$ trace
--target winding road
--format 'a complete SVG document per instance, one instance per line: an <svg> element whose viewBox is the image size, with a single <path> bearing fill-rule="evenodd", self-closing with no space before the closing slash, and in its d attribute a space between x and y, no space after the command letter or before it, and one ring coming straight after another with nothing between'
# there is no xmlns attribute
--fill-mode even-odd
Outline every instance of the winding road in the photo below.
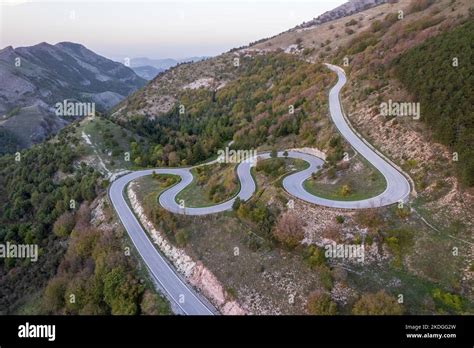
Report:
<svg viewBox="0 0 474 348"><path fill-rule="evenodd" d="M237 167L237 175L240 182L240 192L230 200L216 205L205 207L184 207L176 202L176 195L193 181L193 176L189 168L159 168L136 171L121 177L112 183L109 189L109 196L112 204L140 255L156 280L166 292L169 298L179 307L183 314L198 315L210 315L216 311L192 289L175 271L158 251L150 240L127 203L124 195L126 187L132 180L155 173L160 174L170 174L179 176L181 180L175 185L169 188L160 195L159 202L162 207L173 213L191 215L206 215L230 210L236 198L246 201L254 194L256 187L254 180L251 174L251 168L255 161L243 161ZM334 208L351 209L374 208L393 204L407 199L410 192L410 184L402 174L374 151L355 134L345 120L339 98L340 91L346 82L346 77L342 68L327 63L328 68L337 73L338 81L329 94L329 106L331 118L341 135L350 143L352 147L373 165L385 178L387 186L384 192L372 198L358 201L338 201L321 198L313 195L306 191L303 186L304 181L310 177L312 173L318 171L324 162L322 159L309 154L293 151L288 151L288 157L304 160L309 163L309 167L285 177L282 183L284 189L291 195L297 198L310 203ZM257 154L257 159L265 159L270 158L270 153ZM284 152L279 152L277 156L282 157Z"/></svg>

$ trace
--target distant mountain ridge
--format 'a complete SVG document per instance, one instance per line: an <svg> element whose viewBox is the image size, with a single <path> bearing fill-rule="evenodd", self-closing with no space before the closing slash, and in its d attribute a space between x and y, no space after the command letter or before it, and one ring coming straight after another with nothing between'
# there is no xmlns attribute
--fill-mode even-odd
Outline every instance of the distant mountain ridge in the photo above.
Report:
<svg viewBox="0 0 474 348"><path fill-rule="evenodd" d="M148 65L144 66L131 67L137 75L143 78L148 81L152 80L154 78L160 73L166 70L167 69L158 68Z"/></svg>
<svg viewBox="0 0 474 348"><path fill-rule="evenodd" d="M139 57L130 59L130 64L131 68L141 67L146 66L150 66L163 71L168 69L181 63L188 62L195 62L203 60L209 57L205 56L197 56L193 57L189 57L181 59L168 58L158 59L153 59L145 57Z"/></svg>
<svg viewBox="0 0 474 348"><path fill-rule="evenodd" d="M0 86L0 127L17 137L17 147L25 147L40 141L52 133L63 127L66 122L54 114L54 105L67 99L72 99L81 102L95 103L95 110L100 111L105 111L139 88L145 85L146 80L140 77L130 68L99 55L79 44L68 42L61 42L54 45L43 42L34 46L13 48L9 46L0 50L0 77L2 82ZM37 124L37 129L17 126L25 123L32 124Z"/></svg>
<svg viewBox="0 0 474 348"><path fill-rule="evenodd" d="M49 105L53 105L62 99L69 98L76 98L82 101L88 100L96 102L98 110L107 109L121 99L144 85L146 81L135 74L132 69L96 54L82 45L68 42L63 42L53 45L44 42L34 46L14 48L10 46L0 50L0 72L3 82L0 88L0 113L5 112L12 108L34 105L41 101ZM109 94L109 98L103 98L104 93Z"/></svg>

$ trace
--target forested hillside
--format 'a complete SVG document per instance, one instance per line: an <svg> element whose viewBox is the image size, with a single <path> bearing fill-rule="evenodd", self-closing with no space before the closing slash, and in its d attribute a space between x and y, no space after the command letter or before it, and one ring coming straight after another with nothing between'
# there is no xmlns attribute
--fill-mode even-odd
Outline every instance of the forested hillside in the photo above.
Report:
<svg viewBox="0 0 474 348"><path fill-rule="evenodd" d="M55 143L45 143L21 152L20 157L12 155L0 157L0 243L37 244L41 254L37 262L29 264L26 260L12 258L0 259L0 270L2 274L0 290L2 294L0 300L2 309L6 309L13 305L15 301L30 291L33 286L41 287L47 279L55 273L57 265L61 257L61 249L56 241L56 236L51 233L53 225L57 218L69 210L71 199L78 206L85 200L91 200L95 198L97 181L100 175L92 169L85 166L74 168L73 162L78 157L65 134ZM58 173L65 179L59 180Z"/></svg>
<svg viewBox="0 0 474 348"><path fill-rule="evenodd" d="M461 179L466 185L474 186L474 93L474 76L473 72L474 52L473 44L474 36L474 22L472 20L463 25L427 40L420 45L409 50L394 61L397 76L404 84L407 89L422 106L422 115L421 119L429 125L433 131L435 140L447 145L459 155L458 167Z"/></svg>
<svg viewBox="0 0 474 348"><path fill-rule="evenodd" d="M135 261L124 255L120 231L101 230L91 224L91 204L97 196L104 194L106 182L96 170L81 161L82 151L79 139L74 136L74 126L69 126L61 131L57 138L16 154L0 157L0 244L38 244L39 253L37 261L17 258L0 258L0 313L20 313L35 314L42 313L123 314L149 313L153 314L168 313L168 306L159 296L149 291L150 286L139 282L135 272L137 268ZM69 300L74 294L74 301Z"/></svg>
<svg viewBox="0 0 474 348"><path fill-rule="evenodd" d="M19 148L18 140L15 137L10 131L2 127L0 127L0 155L4 155L5 154L14 152L15 150Z"/></svg>
<svg viewBox="0 0 474 348"><path fill-rule="evenodd" d="M217 91L204 88L184 91L179 101L171 111L153 119L145 116L134 116L130 120L120 122L125 127L150 140L152 145L145 145L135 142L131 144L132 159L137 166L172 166L193 164L213 156L227 141L234 140L233 146L242 149L255 148L265 143L271 145L277 140L290 135L299 139L298 144L324 147L329 141L330 135L323 133L318 139L316 135L329 124L326 117L327 109L327 98L324 90L331 82L333 78L328 70L321 65L313 65L281 53L241 58L239 77ZM181 104L184 108L184 113L180 113ZM289 110L294 108L294 113Z"/></svg>

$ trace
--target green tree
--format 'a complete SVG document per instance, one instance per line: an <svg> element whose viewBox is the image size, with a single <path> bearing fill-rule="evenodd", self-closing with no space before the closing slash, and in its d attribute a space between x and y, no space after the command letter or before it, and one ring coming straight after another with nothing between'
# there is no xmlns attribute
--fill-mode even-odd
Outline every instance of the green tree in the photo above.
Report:
<svg viewBox="0 0 474 348"><path fill-rule="evenodd" d="M470 20L463 24L434 37L427 39L423 43L408 50L393 61L394 73L421 106L421 121L425 122L433 131L434 139L450 147L452 151L458 153L458 161L452 160L456 165L459 179L467 186L474 186L474 126L473 95L472 91L474 83L473 65L474 59L474 49L472 45L472 38L474 34L474 21ZM416 11L422 10L431 4L431 0L417 1L412 1L411 10ZM457 56L452 52L463 52L462 55Z"/></svg>
<svg viewBox="0 0 474 348"><path fill-rule="evenodd" d="M240 206L242 203L241 199L239 198L241 197L236 197L236 198L233 203L232 208L235 212L236 211L240 208Z"/></svg>
<svg viewBox="0 0 474 348"><path fill-rule="evenodd" d="M312 269L315 269L319 266L327 264L326 263L326 259L325 254L323 249L315 245L310 245L305 251L304 258L306 262Z"/></svg>
<svg viewBox="0 0 474 348"><path fill-rule="evenodd" d="M277 150L274 148L272 148L270 155L271 158L277 158Z"/></svg>
<svg viewBox="0 0 474 348"><path fill-rule="evenodd" d="M75 221L74 216L72 212L66 211L57 219L53 226L53 233L60 237L65 237L69 235L74 227L75 223Z"/></svg>
<svg viewBox="0 0 474 348"><path fill-rule="evenodd" d="M438 288L437 288L432 291L432 297L442 313L446 310L452 313L457 314L462 314L464 306L462 299L460 296L446 292L445 292Z"/></svg>
<svg viewBox="0 0 474 348"><path fill-rule="evenodd" d="M139 289L133 282L131 276L126 273L121 267L116 267L107 274L104 279L104 299L105 301L111 309L111 313L115 315L130 315L137 314L138 310Z"/></svg>

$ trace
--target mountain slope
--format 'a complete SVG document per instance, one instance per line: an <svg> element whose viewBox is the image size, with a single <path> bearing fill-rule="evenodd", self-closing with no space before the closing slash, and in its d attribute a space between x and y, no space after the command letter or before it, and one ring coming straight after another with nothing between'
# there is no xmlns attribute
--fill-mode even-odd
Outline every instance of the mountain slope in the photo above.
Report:
<svg viewBox="0 0 474 348"><path fill-rule="evenodd" d="M146 66L142 66L132 67L132 68L137 75L149 81L156 77L159 73L165 70L165 69L160 68L156 68L152 66L148 65L144 65Z"/></svg>
<svg viewBox="0 0 474 348"><path fill-rule="evenodd" d="M426 163L427 159L441 154L427 143L433 141L428 129L422 130L424 117L421 117L421 122L411 122L398 118L393 122L381 122L380 129L374 130L381 118L377 118L381 101L396 100L412 101L417 94L413 92L409 80L418 71L411 65L401 64L399 70L407 70L411 73L402 73L407 76L402 85L390 70L395 68L390 63L412 48L433 37L472 19L473 11L469 1L465 0L452 1L448 0L425 0L421 1L401 0L397 2L389 2L349 16L307 28L286 32L251 46L245 51L268 52L282 49L303 59L314 62L327 61L343 66L350 75L349 82L351 88L346 88L345 96L348 104L348 116L364 126L363 135L379 146L390 156L403 166L408 162L415 162L413 151L409 151L406 142L413 142L417 138L417 167L411 168L414 179L422 189L439 179ZM469 161L457 161L460 171L471 171ZM422 112L433 105L426 100L415 100L422 103ZM446 94L437 101L444 106L449 104ZM461 94L470 94L468 85L464 83ZM467 51L463 53L463 61L467 63L470 59ZM455 124L454 117L444 118L446 123ZM453 48L452 55L460 55L458 48ZM445 52L445 64L449 64L451 60ZM434 84L441 86L444 75ZM437 137L436 140L448 145L453 145ZM425 63L430 60L430 55L426 52ZM390 135L390 144L386 136Z"/></svg>
<svg viewBox="0 0 474 348"><path fill-rule="evenodd" d="M435 138L442 143L451 147L453 151L458 151L462 181L469 186L474 186L474 112L472 108L474 104L474 77L473 70L474 53L472 43L474 36L474 20L453 30L448 31L426 41L395 60L394 64L397 76L404 84L412 95L425 106L424 113L424 119L434 132ZM462 60L457 68L453 66L453 51L458 55L458 60Z"/></svg>
<svg viewBox="0 0 474 348"><path fill-rule="evenodd" d="M0 89L0 112L5 112L14 107L23 107L32 105L42 101L50 106L65 99L77 98L82 101L85 95L91 98L95 95L105 92L110 92L124 97L145 84L145 80L139 77L130 69L119 63L114 62L98 55L81 45L67 42L63 42L55 45L44 43L29 47L20 47L15 49L10 46L0 50L0 74L4 83ZM97 103L98 110L107 108L107 103Z"/></svg>
<svg viewBox="0 0 474 348"><path fill-rule="evenodd" d="M0 129L3 129L5 133L10 133L15 141L15 146L13 150L28 147L35 143L38 143L45 139L48 135L56 133L68 123L68 122L58 117L40 105L34 105L22 108L21 108L12 116L3 121L0 120ZM1 154L4 150L0 149ZM11 152L11 151L4 151L6 153Z"/></svg>
<svg viewBox="0 0 474 348"><path fill-rule="evenodd" d="M309 288L330 292L341 313L351 313L351 305L363 292L382 290L393 295L408 293L405 309L410 314L472 312L472 307L452 308L439 300L439 292L457 298L466 297L465 304L474 298L472 255L469 245L472 241L473 195L458 185L448 148L436 142L424 122L427 99L410 93L409 80L401 84L393 72L397 57L423 50L427 60L431 52L424 47L415 48L429 39L473 19L468 0L402 1L385 4L305 30L297 29L197 64L181 65L162 74L119 105L112 118L149 140L151 145L131 144L131 159L138 166L177 166L204 161L231 140L233 149L254 149L261 151L294 147L305 147L328 152L323 174L310 179L340 196L345 194L334 189L342 181L349 191L375 177L366 174L358 158L331 127L327 115L327 90L334 78L320 63L329 62L343 66L348 76L348 84L342 92L341 99L349 119L359 133L412 177L419 194L407 203L412 209L393 207L358 212L338 211L295 202L299 220L305 225L304 242L311 245L307 251L296 250L288 253L309 263L324 286L313 284L296 292L304 295L298 301L302 303ZM151 215L157 225L168 218L172 223L159 225L171 240L186 230L187 247L197 255L208 255L200 259L235 295L238 301L255 313L293 313L295 306L287 309L288 291L279 291L278 283L284 281L274 272L266 284L261 274L269 274L271 265L262 263L272 248L281 253L280 246L273 244L272 231L281 211L286 209L287 198L277 182L265 183L265 169L256 172L260 193L253 201L241 204L233 215L219 217L219 221L203 218L197 228L195 221L167 216L158 210L153 199ZM332 243L364 244L370 259L360 266L340 260L350 268L357 267L355 274L342 274L331 260L321 261L312 260L328 241ZM396 117L380 117L380 103L389 100L421 102L423 115L421 121ZM228 251L243 240L239 247L243 267L228 274ZM295 261L292 284L304 284L306 267ZM424 60L416 59L416 65L403 73L413 77ZM450 75L439 78L434 71L430 75L436 87ZM248 232L242 230L242 221L248 229L258 238L250 239ZM437 112L437 116L455 122L456 118ZM271 166L284 165L267 163L269 173L280 173ZM289 256L278 268L278 273L289 265ZM451 104L453 99L441 97L437 103ZM459 248L461 256L453 258L453 247ZM338 295L343 292L353 294L342 300ZM290 104L294 106L295 115L288 114ZM347 162L342 160L344 151L350 156ZM259 307L253 298L264 298ZM239 67L233 65L233 58L239 58ZM462 62L470 59L463 53ZM403 19L398 18L399 11L403 11ZM170 96L165 100L156 96ZM182 104L184 113L178 111Z"/></svg>
<svg viewBox="0 0 474 348"><path fill-rule="evenodd" d="M132 116L144 115L150 118L169 112L176 104L181 95L187 91L202 88L216 90L235 78L238 74L239 69L234 66L233 59L237 57L232 54L226 53L215 57L193 63L183 63L168 69L165 73L158 75L143 88L134 93L124 100L114 108L112 116L115 119L126 119Z"/></svg>
<svg viewBox="0 0 474 348"><path fill-rule="evenodd" d="M321 120L321 115L327 102L324 89L332 78L330 72L321 65L313 65L280 52L263 55L231 52L201 62L179 65L161 74L147 85L119 104L109 118L151 142L147 145L131 143L131 161L140 166L171 166L191 164L207 159L226 143L233 139L235 148L253 148L258 146L274 144L275 140L293 142L323 148L328 146L331 126L327 119ZM332 159L342 155L342 148L338 146ZM294 116L287 113L291 104L294 108ZM318 139L311 135L311 131L320 133ZM239 65L233 64L237 58Z"/></svg>
<svg viewBox="0 0 474 348"><path fill-rule="evenodd" d="M395 2L397 1L379 0L350 0L345 3L331 10L326 12L314 19L297 26L298 29L303 28L308 28L312 26L324 23L360 12L387 2Z"/></svg>
<svg viewBox="0 0 474 348"><path fill-rule="evenodd" d="M96 54L82 45L67 42L63 42L53 45L44 42L34 46L14 48L10 46L0 50L0 75L2 82L0 86L0 116L0 124L3 133L13 133L18 137L15 148L27 147L42 140L50 134L63 127L67 122L56 116L54 112L54 104L68 100L95 103L95 109L102 112L116 104L126 96L144 85L146 81L134 73L130 68ZM20 125L30 125L25 127Z"/></svg>

